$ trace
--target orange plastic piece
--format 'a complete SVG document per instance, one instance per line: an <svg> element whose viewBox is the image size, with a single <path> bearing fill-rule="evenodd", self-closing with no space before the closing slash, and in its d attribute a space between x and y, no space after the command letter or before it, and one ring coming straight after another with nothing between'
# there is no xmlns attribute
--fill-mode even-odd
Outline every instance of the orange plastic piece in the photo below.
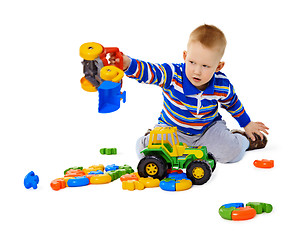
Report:
<svg viewBox="0 0 303 240"><path fill-rule="evenodd" d="M85 77L82 77L80 81L82 89L88 92L96 92L97 90L94 85L89 82Z"/></svg>
<svg viewBox="0 0 303 240"><path fill-rule="evenodd" d="M133 180L138 181L139 180L136 174L126 174L120 177L121 182L129 180Z"/></svg>
<svg viewBox="0 0 303 240"><path fill-rule="evenodd" d="M66 187L66 181L65 183L64 179L60 178L58 179L56 179L52 181L50 185L53 190L57 191Z"/></svg>
<svg viewBox="0 0 303 240"><path fill-rule="evenodd" d="M232 211L231 216L232 220L237 221L244 220L248 220L254 218L256 215L256 211L255 209L250 207L251 206L248 206L244 207L240 207Z"/></svg>
<svg viewBox="0 0 303 240"><path fill-rule="evenodd" d="M85 172L79 169L76 170L72 169L68 171L67 171L64 177L78 177L86 175Z"/></svg>
<svg viewBox="0 0 303 240"><path fill-rule="evenodd" d="M271 160L264 159L260 160L255 160L253 164L254 164L255 167L262 168L273 168L274 166L274 160Z"/></svg>

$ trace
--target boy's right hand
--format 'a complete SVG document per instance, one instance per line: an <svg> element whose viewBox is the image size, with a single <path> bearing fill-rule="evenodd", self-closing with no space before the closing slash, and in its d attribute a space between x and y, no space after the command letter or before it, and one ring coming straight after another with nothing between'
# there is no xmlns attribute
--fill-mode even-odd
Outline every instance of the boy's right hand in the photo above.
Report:
<svg viewBox="0 0 303 240"><path fill-rule="evenodd" d="M123 71L126 71L130 65L131 60L130 59L128 56L123 54ZM109 61L111 65L114 65L120 61L120 60L118 57L117 59L114 53L111 53L110 56Z"/></svg>

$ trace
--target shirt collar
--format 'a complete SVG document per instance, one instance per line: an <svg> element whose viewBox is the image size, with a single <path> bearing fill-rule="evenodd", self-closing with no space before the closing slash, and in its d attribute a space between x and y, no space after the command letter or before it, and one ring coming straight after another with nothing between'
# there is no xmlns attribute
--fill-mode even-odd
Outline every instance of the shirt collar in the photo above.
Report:
<svg viewBox="0 0 303 240"><path fill-rule="evenodd" d="M193 95L201 93L201 91L194 86L189 80L186 75L185 70L185 62L182 67L183 73L183 90L185 95ZM207 88L203 91L203 94L207 94L207 95L215 93L214 92L214 86L215 78L215 74L214 72L213 76L209 82L209 84Z"/></svg>

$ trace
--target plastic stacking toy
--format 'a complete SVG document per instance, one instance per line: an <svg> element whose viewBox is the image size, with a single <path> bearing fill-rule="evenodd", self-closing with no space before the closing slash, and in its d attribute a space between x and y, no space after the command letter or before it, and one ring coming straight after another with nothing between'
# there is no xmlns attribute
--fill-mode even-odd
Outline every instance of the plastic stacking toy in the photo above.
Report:
<svg viewBox="0 0 303 240"><path fill-rule="evenodd" d="M106 80L98 87L99 99L99 103L98 112L101 113L108 113L113 112L119 109L120 107L120 102L122 98L124 104L126 101L126 92L121 93L122 84L121 80L124 75L123 71L113 66L109 66L107 67L103 67L101 71L101 78Z"/></svg>
<svg viewBox="0 0 303 240"><path fill-rule="evenodd" d="M260 214L264 212L269 213L271 212L273 208L271 204L264 203L258 202L248 202L245 207L243 203L231 203L222 205L219 209L219 213L222 218L228 220L238 221L247 220L254 218L256 214Z"/></svg>
<svg viewBox="0 0 303 240"><path fill-rule="evenodd" d="M29 188L37 189L37 185L39 182L39 177L32 171L30 172L25 176L24 181L24 185L26 189L31 189Z"/></svg>
<svg viewBox="0 0 303 240"><path fill-rule="evenodd" d="M84 59L82 63L83 65L83 72L85 76L81 78L81 87L86 91L90 92L94 92L98 91L99 95L99 100L98 113L108 113L116 111L120 108L120 104L121 98L125 104L126 98L126 92L121 92L122 84L122 79L124 75L123 68L123 53L118 50L120 49L115 47L105 48L101 44L93 42L89 42L81 45L80 50L80 56ZM111 56L115 56L117 60L114 66L109 63L107 59L107 54L111 54Z"/></svg>

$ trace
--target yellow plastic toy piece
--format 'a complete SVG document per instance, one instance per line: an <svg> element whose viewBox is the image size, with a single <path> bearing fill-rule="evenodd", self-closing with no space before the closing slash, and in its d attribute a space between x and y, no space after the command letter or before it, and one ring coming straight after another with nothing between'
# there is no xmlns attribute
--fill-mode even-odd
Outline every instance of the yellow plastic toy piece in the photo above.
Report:
<svg viewBox="0 0 303 240"><path fill-rule="evenodd" d="M100 76L103 80L115 82L117 83L121 81L124 75L124 72L120 69L114 66L106 66L102 68L100 72Z"/></svg>
<svg viewBox="0 0 303 240"><path fill-rule="evenodd" d="M80 55L83 59L88 60L93 60L97 58L103 51L103 48L101 44L93 42L87 42L89 43L85 43L80 46Z"/></svg>
<svg viewBox="0 0 303 240"><path fill-rule="evenodd" d="M94 85L89 82L85 77L82 77L80 81L82 89L88 92L96 92L97 90Z"/></svg>
<svg viewBox="0 0 303 240"><path fill-rule="evenodd" d="M176 191L180 191L187 190L190 188L191 188L192 184L192 181L184 179L176 181L176 186L175 184Z"/></svg>
<svg viewBox="0 0 303 240"><path fill-rule="evenodd" d="M139 182L140 182L147 188L159 187L160 181L159 179L155 179L150 177L146 178L142 178L142 176L139 180Z"/></svg>
<svg viewBox="0 0 303 240"><path fill-rule="evenodd" d="M86 175L90 172L93 171L102 170L100 171L104 172L104 165L102 164L98 164L100 165L93 165L88 168L83 169L83 171L84 171Z"/></svg>
<svg viewBox="0 0 303 240"><path fill-rule="evenodd" d="M91 177L90 178L90 183L93 184L103 184L110 183L112 180L111 176L108 174L97 174L99 175L94 175Z"/></svg>
<svg viewBox="0 0 303 240"><path fill-rule="evenodd" d="M138 181L130 180L126 180L128 181L123 181L122 184L122 189L124 190L128 190L132 191L136 189L139 190L143 190L145 188L144 184Z"/></svg>

